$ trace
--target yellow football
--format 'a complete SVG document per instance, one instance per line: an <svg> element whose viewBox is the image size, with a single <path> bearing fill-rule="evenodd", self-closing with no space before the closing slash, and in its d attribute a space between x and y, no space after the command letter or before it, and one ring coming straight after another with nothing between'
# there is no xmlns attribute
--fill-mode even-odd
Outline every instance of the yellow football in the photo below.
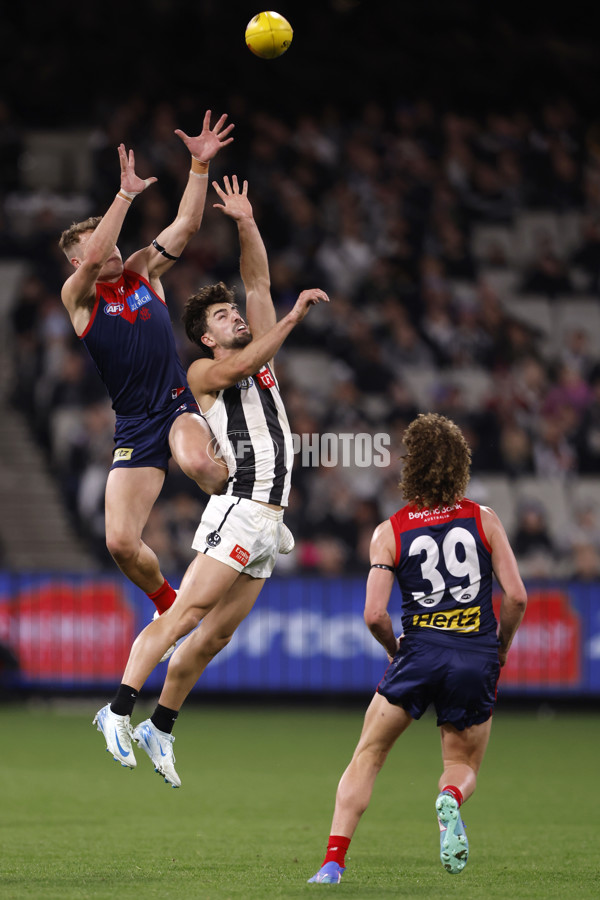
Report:
<svg viewBox="0 0 600 900"><path fill-rule="evenodd" d="M253 54L264 59L273 59L282 55L290 46L293 36L293 30L290 24L283 16L273 11L264 11L254 16L247 25L245 34L246 44Z"/></svg>

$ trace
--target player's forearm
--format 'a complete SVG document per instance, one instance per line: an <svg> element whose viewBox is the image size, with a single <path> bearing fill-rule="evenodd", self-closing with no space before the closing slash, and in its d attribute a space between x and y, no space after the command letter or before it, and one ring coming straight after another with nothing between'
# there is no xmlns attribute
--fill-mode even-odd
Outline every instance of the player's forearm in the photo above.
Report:
<svg viewBox="0 0 600 900"><path fill-rule="evenodd" d="M385 613L377 622L373 620L367 623L369 630L373 636L384 648L391 658L395 655L397 648L397 641L389 614Z"/></svg>
<svg viewBox="0 0 600 900"><path fill-rule="evenodd" d="M272 359L299 320L294 314L293 310L278 322L263 336L255 339L231 359L236 379L254 374L268 362Z"/></svg>
<svg viewBox="0 0 600 900"><path fill-rule="evenodd" d="M268 260L266 249L258 228L254 219L245 217L237 221L241 252L240 261L240 272L246 291L253 290L263 292L268 292L270 288L270 280Z"/></svg>
<svg viewBox="0 0 600 900"><path fill-rule="evenodd" d="M190 170L187 184L181 199L176 217L173 224L177 230L187 233L188 239L196 233L200 227L204 212L208 186L208 164L205 165L206 172ZM196 163L197 168L197 162L192 159L192 163Z"/></svg>
<svg viewBox="0 0 600 900"><path fill-rule="evenodd" d="M206 368L197 374L192 374L192 369L188 374L190 386L196 395L222 390L235 384L242 379L253 375L271 360L288 335L300 320L293 310L273 326L265 335L253 340L247 346Z"/></svg>
<svg viewBox="0 0 600 900"><path fill-rule="evenodd" d="M499 620L498 636L499 640L500 648L504 653L508 652L518 628L521 623L524 616L527 602L526 594L524 592L510 597L504 595L502 599Z"/></svg>
<svg viewBox="0 0 600 900"><path fill-rule="evenodd" d="M87 242L85 262L86 266L100 270L111 254L117 243L124 220L131 204L122 192L119 192Z"/></svg>

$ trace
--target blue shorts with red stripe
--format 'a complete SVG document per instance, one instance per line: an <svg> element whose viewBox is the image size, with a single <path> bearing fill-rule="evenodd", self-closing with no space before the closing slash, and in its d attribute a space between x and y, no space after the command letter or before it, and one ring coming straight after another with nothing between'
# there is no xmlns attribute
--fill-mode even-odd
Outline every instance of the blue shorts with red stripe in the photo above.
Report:
<svg viewBox="0 0 600 900"><path fill-rule="evenodd" d="M432 702L437 713L437 725L450 723L459 730L487 721L494 711L500 666L496 647L466 646L464 641L460 646L451 648L415 634L409 633L402 639L398 653L387 669L377 691L391 703L402 707L415 719L419 719Z"/></svg>
<svg viewBox="0 0 600 900"><path fill-rule="evenodd" d="M119 467L135 468L140 467L155 467L167 470L171 453L169 443L169 435L173 422L183 413L201 413L190 389L187 389L177 398L178 402L157 413L145 416L127 417L117 417L114 438L115 447L111 469Z"/></svg>

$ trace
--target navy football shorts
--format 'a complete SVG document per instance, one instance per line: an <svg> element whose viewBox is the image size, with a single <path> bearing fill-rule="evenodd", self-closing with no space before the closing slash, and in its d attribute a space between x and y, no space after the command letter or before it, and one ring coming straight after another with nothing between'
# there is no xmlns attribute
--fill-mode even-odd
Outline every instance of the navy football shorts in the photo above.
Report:
<svg viewBox="0 0 600 900"><path fill-rule="evenodd" d="M171 455L169 443L169 434L173 423L178 416L184 413L200 413L199 408L190 390L188 388L177 398L179 402L154 415L134 417L117 417L114 438L115 447L111 469L119 467L133 468L142 467L155 467L167 470Z"/></svg>
<svg viewBox="0 0 600 900"><path fill-rule="evenodd" d="M492 714L495 706L497 684L500 672L497 648L459 646L450 648L410 634L402 640L399 652L387 669L377 691L391 703L402 707L415 719L419 719L432 702L437 714L437 725L450 723L459 730L485 722Z"/></svg>

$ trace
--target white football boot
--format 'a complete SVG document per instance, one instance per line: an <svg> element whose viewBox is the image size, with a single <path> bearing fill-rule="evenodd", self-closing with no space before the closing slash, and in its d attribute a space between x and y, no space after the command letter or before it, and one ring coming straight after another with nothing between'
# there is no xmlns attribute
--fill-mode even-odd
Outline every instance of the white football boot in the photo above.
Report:
<svg viewBox="0 0 600 900"><path fill-rule="evenodd" d="M133 733L133 738L148 755L154 764L155 771L163 776L166 783L170 784L175 788L181 787L181 781L174 767L175 759L173 750L174 736L161 731L154 725L150 718L137 725Z"/></svg>
<svg viewBox="0 0 600 900"><path fill-rule="evenodd" d="M109 703L96 713L92 723L97 725L97 730L103 733L106 743L106 750L112 754L115 761L121 762L122 767L135 768L136 764L131 742L132 732L129 715L123 716L112 713Z"/></svg>

